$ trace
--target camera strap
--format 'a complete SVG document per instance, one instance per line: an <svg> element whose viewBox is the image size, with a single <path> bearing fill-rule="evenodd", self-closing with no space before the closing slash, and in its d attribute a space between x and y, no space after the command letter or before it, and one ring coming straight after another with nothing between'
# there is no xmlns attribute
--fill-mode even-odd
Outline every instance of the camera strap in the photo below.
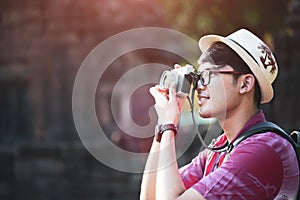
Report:
<svg viewBox="0 0 300 200"><path fill-rule="evenodd" d="M203 146L204 147L209 150L216 152L223 152L228 150L228 143L224 144L223 146L217 147L211 147L206 144L200 132L197 124L196 123L195 117L194 114L194 99L195 95L196 87L192 87L191 96L192 97L188 96L187 98L189 102L190 106L191 112L193 123L193 132L196 132L200 141Z"/></svg>

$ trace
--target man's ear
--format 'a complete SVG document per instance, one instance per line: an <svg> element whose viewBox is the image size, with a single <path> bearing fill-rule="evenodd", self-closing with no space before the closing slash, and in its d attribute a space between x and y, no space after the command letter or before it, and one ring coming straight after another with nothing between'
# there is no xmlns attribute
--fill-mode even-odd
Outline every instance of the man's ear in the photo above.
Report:
<svg viewBox="0 0 300 200"><path fill-rule="evenodd" d="M247 75L242 75L241 79L239 80L241 80L240 89L240 94L243 94L249 92L254 89L255 81L255 77L251 74L245 74Z"/></svg>

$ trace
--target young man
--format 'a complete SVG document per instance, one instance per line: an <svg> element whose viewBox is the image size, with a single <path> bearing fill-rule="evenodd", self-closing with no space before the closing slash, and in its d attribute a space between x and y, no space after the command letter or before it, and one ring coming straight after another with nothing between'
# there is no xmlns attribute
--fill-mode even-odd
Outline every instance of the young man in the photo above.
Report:
<svg viewBox="0 0 300 200"><path fill-rule="evenodd" d="M299 180L299 172L296 155L290 143L285 139L271 132L251 136L238 145L230 152L216 152L206 149L193 159L191 163L179 169L176 160L174 139L177 131L176 127L184 99L176 97L176 84L172 83L169 89L170 94L166 95L166 91L157 86L150 89L150 92L155 99L155 106L158 116L159 129L153 142L146 166L142 181L140 199L204 199L208 200L225 199L296 199ZM199 79L197 88L199 101L199 116L206 118L216 118L225 133L218 137L212 146L219 147L234 141L238 136L259 122L266 121L263 112L257 107L261 104L269 102L273 96L272 83L277 75L278 67L272 52L262 41L249 31L241 29L226 37L211 35L202 37L199 42L200 48L203 53L200 58L198 71Z"/></svg>

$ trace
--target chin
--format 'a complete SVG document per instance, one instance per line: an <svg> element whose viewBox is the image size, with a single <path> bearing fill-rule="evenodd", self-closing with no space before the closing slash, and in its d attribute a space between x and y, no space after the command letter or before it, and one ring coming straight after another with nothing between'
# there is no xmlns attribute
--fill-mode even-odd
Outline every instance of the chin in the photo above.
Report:
<svg viewBox="0 0 300 200"><path fill-rule="evenodd" d="M200 109L202 108L200 108L198 113L200 117L205 118L212 118L211 113L211 112L206 111L202 110Z"/></svg>

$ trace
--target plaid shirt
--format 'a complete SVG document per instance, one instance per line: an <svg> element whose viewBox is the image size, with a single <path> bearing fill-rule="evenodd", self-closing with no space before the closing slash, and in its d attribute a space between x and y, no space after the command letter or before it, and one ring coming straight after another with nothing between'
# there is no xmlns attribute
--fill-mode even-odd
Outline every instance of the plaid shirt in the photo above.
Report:
<svg viewBox="0 0 300 200"><path fill-rule="evenodd" d="M296 199L299 181L299 172L296 155L292 146L287 140L271 132L251 136L234 148L230 155L226 155L226 153L217 153L206 150L200 152L198 156L193 159L191 163L181 168L180 173L186 188L187 189L191 187L198 191L206 200L227 199L233 200L236 199ZM266 121L265 116L261 110L255 115L249 121L237 135L237 136L256 124L260 122ZM225 134L218 137L215 144L220 145L225 144L227 139Z"/></svg>

